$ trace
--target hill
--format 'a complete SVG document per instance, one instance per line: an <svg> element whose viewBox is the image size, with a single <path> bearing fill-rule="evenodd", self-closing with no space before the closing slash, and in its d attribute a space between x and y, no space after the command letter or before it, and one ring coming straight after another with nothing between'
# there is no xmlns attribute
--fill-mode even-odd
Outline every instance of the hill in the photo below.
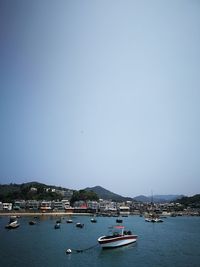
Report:
<svg viewBox="0 0 200 267"><path fill-rule="evenodd" d="M97 186L93 187L88 187L83 190L90 191L92 191L96 193L99 197L99 198L107 200L110 200L118 202L128 201L132 201L133 199L129 197L124 197L118 194L112 192L100 186Z"/></svg>
<svg viewBox="0 0 200 267"><path fill-rule="evenodd" d="M139 195L139 196L132 198L135 200L147 203L150 202L159 203L170 202L178 199L184 196L182 195L159 195L149 196Z"/></svg>
<svg viewBox="0 0 200 267"><path fill-rule="evenodd" d="M177 203L178 201L179 203L184 205L185 207L189 206L193 208L200 208L200 194L196 194L196 195L189 197L187 197L185 196L179 199L177 199Z"/></svg>
<svg viewBox="0 0 200 267"><path fill-rule="evenodd" d="M62 199L63 197L63 191L65 194L65 190L67 193L69 189L64 188L45 184L36 182L28 182L30 183L16 184L8 184L0 185L0 201L5 202L11 202L14 200L22 200L20 199L27 200L39 200L43 199L48 200Z"/></svg>

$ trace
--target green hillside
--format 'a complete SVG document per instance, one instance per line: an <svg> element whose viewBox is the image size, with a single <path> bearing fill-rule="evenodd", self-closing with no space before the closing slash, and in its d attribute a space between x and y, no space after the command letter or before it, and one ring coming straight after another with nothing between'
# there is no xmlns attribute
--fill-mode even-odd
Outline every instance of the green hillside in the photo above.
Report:
<svg viewBox="0 0 200 267"><path fill-rule="evenodd" d="M53 188L59 190L67 190L60 187L53 186L40 183L36 182L29 182L31 183L15 184L10 184L0 185L0 201L3 202L13 202L13 200L22 200L20 199L27 200L42 200L40 199L50 200L61 199L62 195L58 192L52 192L50 189L48 192L47 188ZM30 189L32 188L36 188L36 191Z"/></svg>
<svg viewBox="0 0 200 267"><path fill-rule="evenodd" d="M110 200L118 202L129 201L133 200L131 199L133 198L125 197L124 197L115 193L112 192L100 186L97 186L93 187L89 187L84 189L87 191L92 191L96 193L99 197L100 198L106 200Z"/></svg>
<svg viewBox="0 0 200 267"><path fill-rule="evenodd" d="M188 206L190 206L196 208L200 208L200 194L196 194L196 195L189 197L183 197L177 200L177 203L178 201L181 205L182 204L187 207Z"/></svg>

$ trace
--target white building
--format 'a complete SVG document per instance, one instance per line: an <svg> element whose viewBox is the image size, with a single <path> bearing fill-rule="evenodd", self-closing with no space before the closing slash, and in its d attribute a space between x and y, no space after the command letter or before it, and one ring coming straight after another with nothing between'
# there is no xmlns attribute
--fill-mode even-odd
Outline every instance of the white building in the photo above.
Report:
<svg viewBox="0 0 200 267"><path fill-rule="evenodd" d="M120 215L129 215L130 213L130 207L126 206L121 206L120 205L119 210Z"/></svg>
<svg viewBox="0 0 200 267"><path fill-rule="evenodd" d="M50 211L52 209L51 202L52 201L42 201L40 204L40 209L43 211Z"/></svg>
<svg viewBox="0 0 200 267"><path fill-rule="evenodd" d="M12 203L2 203L3 205L3 210L10 211L12 210Z"/></svg>

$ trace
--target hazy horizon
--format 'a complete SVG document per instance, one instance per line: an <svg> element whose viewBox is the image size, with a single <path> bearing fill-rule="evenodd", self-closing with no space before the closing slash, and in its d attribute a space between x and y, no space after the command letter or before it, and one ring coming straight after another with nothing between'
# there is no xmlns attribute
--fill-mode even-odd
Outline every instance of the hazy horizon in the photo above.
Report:
<svg viewBox="0 0 200 267"><path fill-rule="evenodd" d="M182 194L191 196L199 193L200 183L200 125L199 121L200 115L200 1L177 0L173 1L145 0L112 0L108 1L86 0L42 0L0 0L0 7L0 120L1 124L0 137L0 183L21 183L35 180L44 183L75 189L79 189L99 185L111 191L124 196L151 195L152 190L155 194Z"/></svg>

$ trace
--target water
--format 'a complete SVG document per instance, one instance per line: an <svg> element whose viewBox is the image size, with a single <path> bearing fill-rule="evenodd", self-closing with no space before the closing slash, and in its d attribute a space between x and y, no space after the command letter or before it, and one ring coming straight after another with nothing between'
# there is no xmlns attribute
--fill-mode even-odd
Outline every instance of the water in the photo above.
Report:
<svg viewBox="0 0 200 267"><path fill-rule="evenodd" d="M62 217L62 221L61 228L56 230L53 228L58 217L52 217L42 216L38 221L37 225L30 226L28 222L33 218L23 217L19 219L20 227L14 230L8 230L4 228L8 221L7 217L0 217L0 266L7 267L20 267L24 266L31 267L54 267L79 267L83 266L92 267L122 267L128 267L132 266L143 267L169 267L173 266L180 267L200 267L200 217L180 217L164 219L164 223L160 223L154 224L145 222L143 217L135 216L130 216L123 219L123 224L129 229L139 236L137 243L124 247L107 250L103 250L97 245L97 238L102 235L107 234L109 226L116 224L116 218L101 217L97 217L97 223L90 223L90 216L76 216L72 217L74 224L66 224L67 216ZM68 256L65 252L68 248L81 250L93 246L93 248L80 253L74 252ZM85 224L83 230L74 226L77 221Z"/></svg>

